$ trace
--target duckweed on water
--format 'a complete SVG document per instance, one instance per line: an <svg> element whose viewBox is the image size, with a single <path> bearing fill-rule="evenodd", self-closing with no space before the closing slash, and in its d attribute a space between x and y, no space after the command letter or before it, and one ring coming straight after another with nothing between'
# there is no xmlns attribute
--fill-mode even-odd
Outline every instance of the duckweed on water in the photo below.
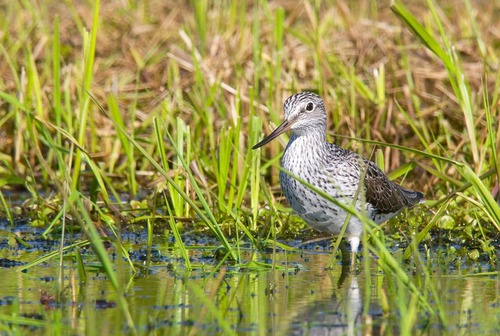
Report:
<svg viewBox="0 0 500 336"><path fill-rule="evenodd" d="M498 45L494 29L500 13L495 2L406 3L319 1L313 3L290 1L150 1L138 4L98 0L86 3L34 2L8 2L2 7L0 43L0 225L0 334L44 333L215 334L300 334L307 333L386 334L499 333L498 252L500 244L498 74ZM250 149L281 120L283 99L304 89L318 92L328 105L329 140L371 158L393 178L425 194L428 203L367 232L356 271L345 273L337 259L332 268L325 270L333 242L309 228L289 210L279 190L278 166L282 143L276 142L260 154Z"/></svg>

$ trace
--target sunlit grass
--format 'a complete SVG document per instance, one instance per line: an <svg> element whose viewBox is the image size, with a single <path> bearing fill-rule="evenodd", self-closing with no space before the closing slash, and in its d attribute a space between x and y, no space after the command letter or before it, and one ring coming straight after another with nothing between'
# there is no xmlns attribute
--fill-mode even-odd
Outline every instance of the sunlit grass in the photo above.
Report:
<svg viewBox="0 0 500 336"><path fill-rule="evenodd" d="M388 274L395 306L405 318L401 320L401 332L412 332L420 307L441 317L442 311L429 308L429 299L436 300L436 289L426 287L429 272L416 255L421 242L436 229L441 215L447 215L473 234L456 234L489 257L492 268L496 265L495 240L500 230L498 154L500 139L498 111L499 90L498 57L486 26L496 22L486 4L484 18L478 15L478 5L465 0L465 9L456 17L454 5L429 2L424 6L396 2L389 8L372 1L355 3L326 1L241 2L211 1L126 3L115 1L89 4L8 2L0 22L0 124L3 141L0 145L0 213L14 226L16 219L5 192L28 190L34 210L23 207L20 216L33 217L35 225L45 226L44 238L58 233L62 240L58 251L50 252L21 268L25 270L57 257L62 271L64 255L71 254L82 282L87 276L79 248L91 245L119 296L130 331L135 329L124 294L123 279L118 275L125 266L136 271L120 239L130 223L140 223L148 233L148 251L152 250L154 226L166 225L175 242L173 246L188 270L194 268L181 234L186 230L214 236L220 244L218 269L227 263L254 270L270 268L254 258L242 260L241 245L247 242L252 250L289 248L276 240L302 236L283 206L277 178L279 159L286 136L258 152L250 148L281 121L283 99L300 90L315 90L322 95L328 110L329 129L335 142L368 157L378 147L373 158L394 179L404 179L404 185L426 194L425 219L419 219L409 210L399 230L409 233L402 259L414 258L422 272L418 283L409 277L384 242L383 231L369 229L372 238L364 236L365 252L378 256L381 269ZM83 241L66 242L69 221L87 234ZM121 259L114 264L102 243L111 243ZM210 302L199 288L189 288L202 302ZM206 314L223 317L214 305L207 304ZM139 210L131 206L133 201L143 204ZM229 333L229 323L222 323L221 328ZM133 198L149 193L148 200ZM409 288L410 295L399 295Z"/></svg>

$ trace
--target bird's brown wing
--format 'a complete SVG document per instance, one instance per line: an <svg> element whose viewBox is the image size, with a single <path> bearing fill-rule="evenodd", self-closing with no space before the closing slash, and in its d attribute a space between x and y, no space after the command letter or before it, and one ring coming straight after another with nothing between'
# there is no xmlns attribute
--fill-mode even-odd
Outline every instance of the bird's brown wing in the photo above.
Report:
<svg viewBox="0 0 500 336"><path fill-rule="evenodd" d="M374 206L378 211L378 213L395 213L406 207L411 207L419 202L423 199L423 195L419 192L408 190L389 180L387 176L372 162L368 160L365 160L366 167L365 182L365 192L366 201Z"/></svg>

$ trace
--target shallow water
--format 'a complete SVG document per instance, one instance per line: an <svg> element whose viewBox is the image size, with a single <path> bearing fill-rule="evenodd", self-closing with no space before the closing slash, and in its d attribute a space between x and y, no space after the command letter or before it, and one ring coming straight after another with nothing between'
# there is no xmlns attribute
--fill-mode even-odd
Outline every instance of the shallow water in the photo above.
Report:
<svg viewBox="0 0 500 336"><path fill-rule="evenodd" d="M191 256L195 269L188 273L170 246L157 244L154 249L150 265L134 276L127 263L117 264L123 279L124 291L132 318L140 334L219 334L224 332L224 326L240 334L272 335L325 335L400 334L405 325L406 312L417 308L415 297L403 286L398 285L372 262L368 272L360 262L357 272L343 272L339 264L332 270L324 270L329 257L328 251L309 249L291 253L255 254L250 251L243 252L246 260L257 260L268 264L269 269L252 270L230 266L215 268L218 262L210 257L212 248L191 250ZM57 284L58 269L56 260L36 266L25 272L18 272L19 266L3 263L0 281L0 316L23 316L42 321L46 325L39 327L30 327L32 331L55 332L54 328L63 326L65 333L84 334L91 330L103 334L119 334L129 332L110 281L98 268L99 264L92 254L81 248L86 265L96 265L95 272L88 272L88 281L81 284L75 265L69 257L65 259L63 303L57 305L53 297ZM422 292L428 285L436 289L437 297L428 299L431 308L443 312L442 319L425 311L416 315L416 320L410 321L411 333L436 334L448 333L471 334L491 334L500 332L500 282L498 274L490 276L459 276L457 271L437 272L438 266L426 286L422 284L422 276L413 275ZM7 260L30 261L49 250L57 248L57 244L49 243L39 252L10 247L4 240L1 246L0 259ZM135 262L145 264L146 248L134 242L142 240L134 238L124 242ZM24 331L28 327L16 327Z"/></svg>

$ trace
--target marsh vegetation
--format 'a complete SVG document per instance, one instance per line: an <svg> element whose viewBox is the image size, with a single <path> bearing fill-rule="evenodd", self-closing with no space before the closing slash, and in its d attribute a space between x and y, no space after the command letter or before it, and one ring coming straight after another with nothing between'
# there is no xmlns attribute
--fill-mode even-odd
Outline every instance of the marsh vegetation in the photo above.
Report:
<svg viewBox="0 0 500 336"><path fill-rule="evenodd" d="M0 258L1 264L0 333L22 334L32 330L45 334L126 333L246 333L250 334L357 333L379 334L499 332L500 308L498 248L500 235L499 172L498 152L500 148L499 73L500 8L494 2L450 1L433 2L325 1L160 1L110 2L10 1L0 4ZM306 90L318 92L327 107L329 140L374 160L389 177L425 194L426 204L401 214L379 227L366 226L357 271L343 274L339 259L325 269L335 241L308 228L288 207L278 186L279 161L287 135L256 152L250 149L281 122L283 101L292 93Z"/></svg>

